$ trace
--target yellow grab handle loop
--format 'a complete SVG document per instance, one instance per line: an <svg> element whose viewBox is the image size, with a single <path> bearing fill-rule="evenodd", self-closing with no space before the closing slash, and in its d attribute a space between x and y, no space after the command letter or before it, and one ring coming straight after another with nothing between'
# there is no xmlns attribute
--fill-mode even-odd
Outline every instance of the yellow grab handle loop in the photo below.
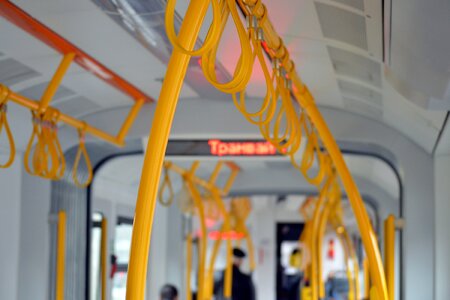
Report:
<svg viewBox="0 0 450 300"><path fill-rule="evenodd" d="M14 139L7 119L7 109L6 100L6 96L4 102L0 97L0 136L4 127L5 130L9 145L9 157L7 161L3 164L0 164L0 168L7 168L11 166L14 161L16 151ZM3 96L1 95L0 95L1 98Z"/></svg>
<svg viewBox="0 0 450 300"><path fill-rule="evenodd" d="M229 81L225 83L219 83L216 76L216 67L215 65L219 42L210 51L203 54L201 62L202 69L206 79L215 87L222 92L231 94L243 91L250 79L256 54L252 52L251 45L248 34L243 25L236 7L236 0L225 0L221 27L221 31L219 35L219 41L225 26L230 13L236 28L240 42L241 52L234 74L233 78Z"/></svg>
<svg viewBox="0 0 450 300"><path fill-rule="evenodd" d="M202 47L197 50L189 50L184 47L179 41L175 31L174 21L175 14L176 0L168 0L166 10L165 16L165 20L166 32L169 40L175 49L187 55L194 56L200 56L211 49L214 45L218 43L220 36L221 20L222 20L221 16L220 5L218 0L211 0L213 15L213 20L206 37Z"/></svg>
<svg viewBox="0 0 450 300"><path fill-rule="evenodd" d="M237 95L233 93L232 96L234 103L236 107L244 116L249 122L255 125L263 125L269 123L272 119L275 113L276 107L276 101L277 99L273 85L273 81L272 77L269 72L262 50L261 41L258 40L258 37L251 33L252 44L253 44L254 51L259 62L265 78L267 90L262 105L258 111L252 113L248 112L245 102L245 91L240 92L239 99L241 100L237 101ZM255 120L253 119L259 116L259 120Z"/></svg>
<svg viewBox="0 0 450 300"><path fill-rule="evenodd" d="M74 163L72 171L72 177L75 185L80 188L85 188L89 186L92 181L93 177L93 171L90 159L85 146L85 131L86 125L85 123L85 128L79 130L79 136L80 140L79 145ZM79 165L81 158L82 154L84 157L87 169L88 177L85 182L80 182L78 178L78 171Z"/></svg>
<svg viewBox="0 0 450 300"><path fill-rule="evenodd" d="M59 141L57 135L57 121L59 117L59 112L56 110L48 108L44 114L43 122L41 122L42 134L44 145L39 149L43 151L37 155L42 155L47 163L42 165L43 166L42 173L39 175L48 179L58 179L60 168L66 163L61 161L65 159L63 158L63 154L60 153L59 148L60 148Z"/></svg>
<svg viewBox="0 0 450 300"><path fill-rule="evenodd" d="M58 180L62 178L66 169L66 163L63 150L60 143L58 136L58 130L57 123L59 119L60 113L59 111L56 111L53 118L52 123L53 121L53 128L51 136L54 143L55 143L58 160L58 165L59 167L55 176L54 179Z"/></svg>
<svg viewBox="0 0 450 300"><path fill-rule="evenodd" d="M33 111L32 113L32 120L33 128L32 133L28 142L24 155L24 167L27 173L31 175L36 175L36 173L30 168L29 161L30 156L32 147L34 142L34 140L39 134L39 127L37 123L39 121L35 119L35 115Z"/></svg>
<svg viewBox="0 0 450 300"><path fill-rule="evenodd" d="M173 203L174 197L174 191L172 183L170 178L168 169L169 167L170 162L166 162L164 166L164 177L163 182L159 190L158 195L158 199L161 205L168 207L169 206ZM166 201L164 198L164 192L167 187L169 194L169 195Z"/></svg>

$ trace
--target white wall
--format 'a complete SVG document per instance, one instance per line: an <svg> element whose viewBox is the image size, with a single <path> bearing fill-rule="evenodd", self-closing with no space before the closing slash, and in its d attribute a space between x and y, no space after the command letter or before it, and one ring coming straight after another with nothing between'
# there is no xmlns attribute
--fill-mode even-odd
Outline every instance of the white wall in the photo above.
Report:
<svg viewBox="0 0 450 300"><path fill-rule="evenodd" d="M450 273L450 259L449 255L450 251L450 216L449 218L450 210L450 156L437 156L435 159L435 221L435 276L435 300L445 300L450 299L450 287L449 283Z"/></svg>
<svg viewBox="0 0 450 300"><path fill-rule="evenodd" d="M50 226L56 226L56 224L50 225L48 221L49 219L51 186L51 182L48 180L28 175L24 170L22 173L22 200L20 214L20 260L18 268L19 273L18 296L18 300L37 299L49 299L49 295L48 290L49 286L50 248Z"/></svg>
<svg viewBox="0 0 450 300"><path fill-rule="evenodd" d="M21 167L20 158L17 158L13 165L7 169L0 169L0 258L1 267L0 278L0 299L17 299L18 287L19 252L20 222L21 192ZM8 155L0 154L0 161L4 162L8 159Z"/></svg>

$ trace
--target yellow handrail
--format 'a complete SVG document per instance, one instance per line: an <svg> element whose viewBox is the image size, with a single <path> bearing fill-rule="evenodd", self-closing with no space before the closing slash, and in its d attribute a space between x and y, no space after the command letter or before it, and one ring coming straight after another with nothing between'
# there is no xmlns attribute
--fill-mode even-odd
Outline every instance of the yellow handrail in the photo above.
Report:
<svg viewBox="0 0 450 300"><path fill-rule="evenodd" d="M204 299L203 295L204 293L205 274L205 270L207 250L207 231L204 212L203 203L201 196L194 184L187 179L187 186L190 192L192 198L196 206L198 211L201 229L200 245L199 254L200 259L198 269L198 282L197 299Z"/></svg>
<svg viewBox="0 0 450 300"><path fill-rule="evenodd" d="M101 298L102 300L106 300L107 298L107 259L108 249L107 245L108 241L108 223L106 218L103 218L101 222Z"/></svg>
<svg viewBox="0 0 450 300"><path fill-rule="evenodd" d="M192 261L192 233L188 233L186 241L186 256L187 260L186 269L186 300L191 300L192 298L191 285L191 281Z"/></svg>
<svg viewBox="0 0 450 300"><path fill-rule="evenodd" d="M56 300L64 300L65 275L65 266L66 244L66 214L63 210L58 213L58 219L57 242L57 247L56 270L56 290L55 295Z"/></svg>
<svg viewBox="0 0 450 300"><path fill-rule="evenodd" d="M384 265L386 273L386 279L389 296L389 299L393 300L395 296L395 218L393 215L389 215L386 219L384 223L384 257Z"/></svg>
<svg viewBox="0 0 450 300"><path fill-rule="evenodd" d="M45 113L46 109L56 93L58 88L59 87L64 76L69 68L71 63L75 57L75 53L68 53L65 54L52 79L48 85L41 99L39 106L38 112L41 114Z"/></svg>
<svg viewBox="0 0 450 300"><path fill-rule="evenodd" d="M130 111L122 127L117 135L115 136L88 124L86 128L86 132L94 136L107 142L120 147L124 145L124 139L144 102L142 99L137 99L135 104ZM8 95L8 99L35 112L38 112L40 108L41 103L9 90L5 85L0 84L0 94L6 93ZM60 112L59 121L77 129L81 129L85 127L84 122L68 115L61 113ZM54 107L53 110L58 111ZM47 109L51 108L50 105Z"/></svg>

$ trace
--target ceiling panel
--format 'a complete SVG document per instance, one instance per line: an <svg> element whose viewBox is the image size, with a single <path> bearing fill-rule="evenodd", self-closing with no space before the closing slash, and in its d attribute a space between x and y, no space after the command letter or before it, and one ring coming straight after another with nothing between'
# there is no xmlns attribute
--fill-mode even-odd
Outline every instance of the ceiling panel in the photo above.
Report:
<svg viewBox="0 0 450 300"><path fill-rule="evenodd" d="M41 98L45 91L49 83L50 82L43 82L24 89L19 91L19 93L28 98L36 100L42 99ZM64 98L71 97L69 96L74 96L76 93L63 85L60 85L58 88L56 93L53 98L52 103L55 103Z"/></svg>
<svg viewBox="0 0 450 300"><path fill-rule="evenodd" d="M16 60L11 58L8 58L0 60L0 82L8 86L11 86L20 82L40 76L40 74L36 71Z"/></svg>
<svg viewBox="0 0 450 300"><path fill-rule="evenodd" d="M79 117L80 115L87 114L91 112L97 111L102 107L90 99L80 96L78 96L65 101L60 101L54 104L53 106L58 109L63 113L67 114L74 117Z"/></svg>
<svg viewBox="0 0 450 300"><path fill-rule="evenodd" d="M328 46L328 50L334 69L337 74L350 77L359 80L376 87L381 88L382 83L381 76L381 67L380 63L368 58L361 55L350 52L345 50L330 46Z"/></svg>
<svg viewBox="0 0 450 300"><path fill-rule="evenodd" d="M355 46L364 50L368 50L368 44L366 32L366 25L365 16L358 14L330 5L320 2L315 2L318 16L320 22L324 37L331 39L336 40Z"/></svg>
<svg viewBox="0 0 450 300"><path fill-rule="evenodd" d="M377 107L381 108L383 104L382 94L372 89L370 89L362 85L347 81L339 79L338 84L341 90L342 96L355 99L362 100L371 104Z"/></svg>
<svg viewBox="0 0 450 300"><path fill-rule="evenodd" d="M348 6L359 10L364 11L364 0L332 0L332 1L340 3Z"/></svg>

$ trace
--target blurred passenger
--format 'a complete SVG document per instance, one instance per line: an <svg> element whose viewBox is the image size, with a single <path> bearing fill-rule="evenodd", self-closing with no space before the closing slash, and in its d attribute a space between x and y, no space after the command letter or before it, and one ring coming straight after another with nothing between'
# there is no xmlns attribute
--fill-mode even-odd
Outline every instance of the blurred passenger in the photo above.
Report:
<svg viewBox="0 0 450 300"><path fill-rule="evenodd" d="M163 286L160 292L160 300L178 300L178 291L176 287L172 285L168 284L167 284Z"/></svg>
<svg viewBox="0 0 450 300"><path fill-rule="evenodd" d="M240 269L244 260L247 254L242 250L238 248L233 248L233 266L232 293L231 300L256 300L255 292L255 288L250 275L243 273ZM216 299L224 299L223 294L224 289L224 285L225 271L224 271L221 279L218 284L215 288Z"/></svg>

